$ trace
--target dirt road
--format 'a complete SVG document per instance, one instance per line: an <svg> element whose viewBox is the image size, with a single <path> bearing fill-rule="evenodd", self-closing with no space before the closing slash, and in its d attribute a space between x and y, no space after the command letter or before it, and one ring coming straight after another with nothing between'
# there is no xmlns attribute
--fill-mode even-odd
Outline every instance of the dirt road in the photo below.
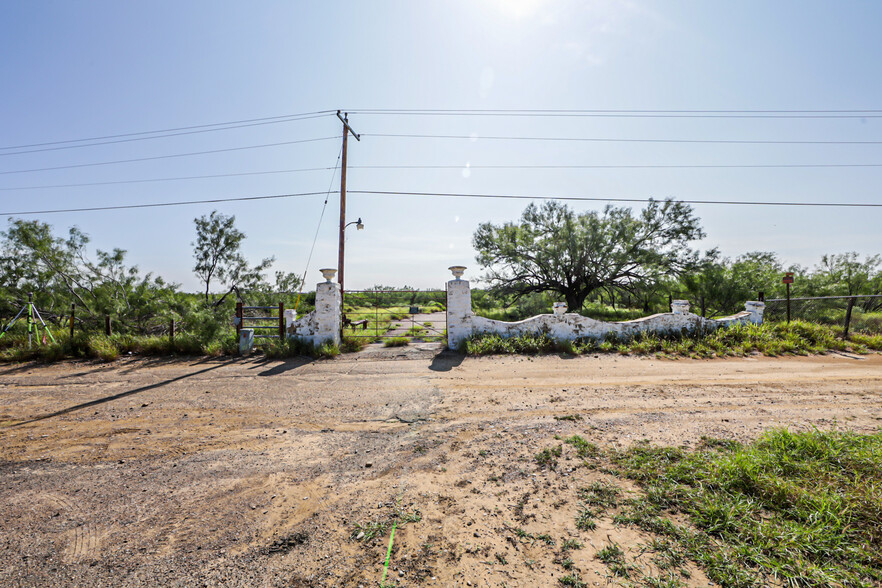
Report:
<svg viewBox="0 0 882 588"><path fill-rule="evenodd" d="M749 440L771 427L839 427L870 433L882 425L882 355L802 358L675 361L614 356L465 358L424 348L409 353L354 355L327 361L264 361L260 358L2 366L0 373L0 571L4 586L378 586L390 533L383 525L399 514L387 584L402 586L554 586L562 575L559 547L565 538L578 538L585 547L571 553L573 568L588 585L607 585L609 571L593 557L606 540L616 540L638 557L646 535L603 519L595 531L576 530L577 488L610 475L584 468L566 451L557 470L540 470L532 456L562 436L577 434L600 446L627 445L643 438L658 444L694 446L704 436ZM694 569L688 585L708 585L700 570ZM551 541L525 540L515 530Z"/></svg>

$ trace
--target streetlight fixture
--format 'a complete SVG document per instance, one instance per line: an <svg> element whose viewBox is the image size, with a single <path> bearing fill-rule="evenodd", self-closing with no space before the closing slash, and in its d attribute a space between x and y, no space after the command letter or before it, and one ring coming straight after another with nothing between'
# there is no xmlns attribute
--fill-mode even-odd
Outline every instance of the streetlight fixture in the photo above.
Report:
<svg viewBox="0 0 882 588"><path fill-rule="evenodd" d="M353 221L348 223L344 225L344 229L349 226L353 224L357 224L356 225L357 230L362 230L364 229L364 225L361 218L360 217L356 220L358 221Z"/></svg>
<svg viewBox="0 0 882 588"><path fill-rule="evenodd" d="M338 278L338 282L340 286L342 296L344 288L343 278L344 274L344 263L345 259L343 246L345 242L344 232L347 227L354 224L356 225L357 230L364 230L364 225L360 216L357 220L345 224L341 223L340 238L340 246L338 263L339 267Z"/></svg>

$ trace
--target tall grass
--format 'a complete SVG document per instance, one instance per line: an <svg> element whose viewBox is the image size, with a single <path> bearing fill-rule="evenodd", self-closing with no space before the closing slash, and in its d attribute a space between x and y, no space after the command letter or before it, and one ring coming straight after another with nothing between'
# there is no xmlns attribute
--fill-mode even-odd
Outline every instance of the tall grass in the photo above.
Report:
<svg viewBox="0 0 882 588"><path fill-rule="evenodd" d="M315 345L296 338L287 338L284 340L270 339L260 346L267 358L276 359L304 356L316 358L333 358L340 354L340 347L332 343L324 343L319 345Z"/></svg>
<svg viewBox="0 0 882 588"><path fill-rule="evenodd" d="M848 340L838 339L836 330L830 327L802 321L788 323L739 324L704 334L678 334L663 335L652 333L642 333L630 339L611 336L603 340L583 339L572 341L558 341L545 334L525 334L509 337L493 334L481 334L470 337L463 344L463 351L473 355L508 354L527 354L561 352L576 354L599 352L611 352L640 355L651 354L702 358L736 356L758 353L770 356L819 354L831 351L848 351L865 354L868 350L882 350L882 335L855 334Z"/></svg>
<svg viewBox="0 0 882 588"><path fill-rule="evenodd" d="M54 342L50 340L44 344L36 339L28 349L27 337L16 336L11 338L0 351L0 361L15 362L36 360L49 362L69 358L81 358L111 361L122 355L163 356L179 355L196 356L214 356L235 354L238 350L237 342L234 333L226 333L204 340L193 334L180 333L173 340L167 336L142 336L123 334L106 335L100 334L75 333L72 339L68 333L57 333Z"/></svg>
<svg viewBox="0 0 882 588"><path fill-rule="evenodd" d="M646 498L631 501L629 511L617 517L617 521L634 524L677 540L688 556L704 567L710 579L725 586L759 586L767 581L792 586L874 586L882 582L882 433L867 435L836 431L795 433L782 428L767 433L749 446L735 443L708 443L696 452L639 444L625 451L612 453L612 459L621 472L640 483L646 491ZM685 513L697 531L675 525L663 516L669 512Z"/></svg>

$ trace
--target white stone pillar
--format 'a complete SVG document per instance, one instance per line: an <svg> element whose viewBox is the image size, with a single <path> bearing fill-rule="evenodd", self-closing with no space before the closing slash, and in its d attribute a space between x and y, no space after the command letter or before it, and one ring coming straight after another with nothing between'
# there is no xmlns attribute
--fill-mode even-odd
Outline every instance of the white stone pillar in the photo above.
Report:
<svg viewBox="0 0 882 588"><path fill-rule="evenodd" d="M457 278L447 282L447 324L448 348L456 349L460 343L471 335L471 324L472 310L470 286L470 282L460 279L465 268L461 266L454 266L450 268Z"/></svg>
<svg viewBox="0 0 882 588"><path fill-rule="evenodd" d="M673 314L688 314L690 309L690 305L689 301L685 300L673 300L671 304L671 309Z"/></svg>
<svg viewBox="0 0 882 588"><path fill-rule="evenodd" d="M750 321L754 324L762 324L764 315L765 303L761 301L749 301L744 304L746 309L750 314Z"/></svg>
<svg viewBox="0 0 882 588"><path fill-rule="evenodd" d="M289 329L296 319L296 311L293 309L285 309L284 314L285 319L285 323L286 333L288 329Z"/></svg>
<svg viewBox="0 0 882 588"><path fill-rule="evenodd" d="M315 320L316 331L313 337L313 344L318 345L329 342L337 345L341 344L342 312L342 298L339 284L327 281L316 285Z"/></svg>

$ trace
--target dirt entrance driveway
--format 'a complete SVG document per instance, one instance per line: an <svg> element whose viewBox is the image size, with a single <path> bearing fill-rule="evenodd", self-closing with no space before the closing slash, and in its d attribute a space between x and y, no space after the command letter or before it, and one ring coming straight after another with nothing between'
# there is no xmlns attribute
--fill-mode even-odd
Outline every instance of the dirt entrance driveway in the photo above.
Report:
<svg viewBox="0 0 882 588"><path fill-rule="evenodd" d="M566 452L557 470L540 469L532 456L565 436L578 434L604 448L645 439L658 444L693 446L704 436L749 440L771 427L840 427L868 433L882 426L882 356L672 361L611 356L572 358L554 356L478 358L429 351L399 359L353 355L326 361L264 361L260 358L0 366L0 575L5 586L377 586L382 576L391 522L398 521L387 584L402 586L556 586L563 573L577 573L588 586L615 582L594 555L609 539L618 542L637 560L649 536L603 519L592 532L575 529L579 487L609 475L583 468ZM565 538L582 542L564 572L558 550ZM685 584L708 585L697 568Z"/></svg>
<svg viewBox="0 0 882 588"><path fill-rule="evenodd" d="M416 338L430 338L435 339L443 336L446 330L446 313L442 312L424 313L410 314L405 318L397 321L393 321L392 326L383 336L386 337L395 337L409 335L416 335ZM414 333L414 330L421 330L421 332Z"/></svg>

